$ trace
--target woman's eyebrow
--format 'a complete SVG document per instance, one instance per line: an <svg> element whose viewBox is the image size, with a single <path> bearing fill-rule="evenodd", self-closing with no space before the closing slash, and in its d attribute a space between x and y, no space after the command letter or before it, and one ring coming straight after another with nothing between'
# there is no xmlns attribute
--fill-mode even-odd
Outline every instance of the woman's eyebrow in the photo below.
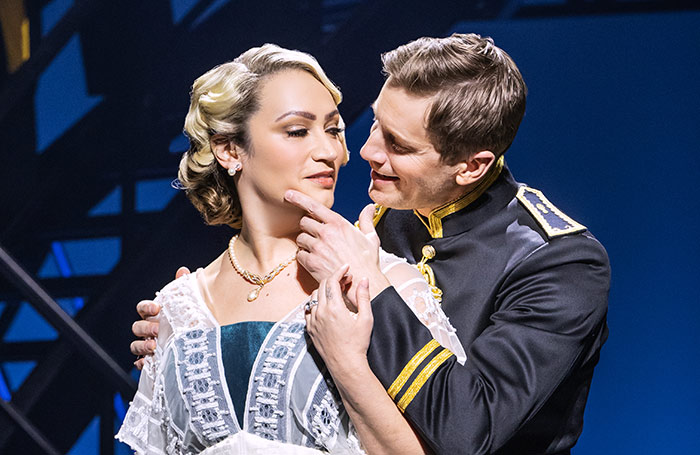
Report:
<svg viewBox="0 0 700 455"><path fill-rule="evenodd" d="M339 111L336 109L325 115L325 120L327 121L337 115L339 115Z"/></svg>
<svg viewBox="0 0 700 455"><path fill-rule="evenodd" d="M301 116L310 120L315 120L317 119L316 115L306 111L297 111L293 110L287 112L283 114L275 120L275 122L279 121L288 116L293 115Z"/></svg>
<svg viewBox="0 0 700 455"><path fill-rule="evenodd" d="M315 120L318 118L315 114L305 111L299 111L293 110L287 112L283 114L274 121L277 122L287 117L287 116L296 115L311 120ZM336 109L325 115L325 120L328 120L339 114L339 111Z"/></svg>

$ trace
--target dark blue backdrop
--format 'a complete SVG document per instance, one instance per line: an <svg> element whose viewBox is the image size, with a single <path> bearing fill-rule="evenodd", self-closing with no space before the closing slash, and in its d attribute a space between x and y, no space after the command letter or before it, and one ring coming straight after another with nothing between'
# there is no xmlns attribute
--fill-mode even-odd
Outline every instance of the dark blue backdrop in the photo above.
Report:
<svg viewBox="0 0 700 455"><path fill-rule="evenodd" d="M699 169L700 135L699 131L700 13L681 13L468 23L456 24L451 31L475 32L490 36L518 62L529 88L528 108L520 132L506 158L517 179L543 191L554 204L578 221L588 226L607 248L614 268L609 313L610 336L595 374L583 434L574 454L622 453L627 454L689 453L700 445L696 428L700 420L700 394L699 341L700 303L693 286L700 276L697 264L700 247L695 237L700 205L694 193ZM85 95L78 41L73 38L39 82L36 97L37 148L39 152L101 100ZM372 118L368 112L348 127L348 141L353 155L339 182L336 209L353 219L368 200L365 192L369 170L358 154ZM74 242L56 242L38 276L47 277L77 273L86 249ZM142 184L136 195L138 211L160 211L174 194L166 179ZM119 238L89 244L106 263L106 274L119 259ZM41 321L28 316L10 330L5 338L30 334L33 340L41 330ZM96 453L96 427L92 424L70 453ZM5 366L13 391L33 366L16 364ZM120 187L92 211L106 214L120 205ZM69 1L50 2L47 9L70 5ZM61 267L64 253L75 270ZM65 303L79 311L82 300ZM93 272L96 264L84 259Z"/></svg>
<svg viewBox="0 0 700 455"><path fill-rule="evenodd" d="M700 448L700 366L700 331L700 302L695 286L700 278L700 243L696 237L700 216L700 204L695 193L700 170L700 104L700 13L668 14L466 23L457 24L453 31L474 32L490 36L513 57L523 74L529 89L527 112L515 142L505 157L517 179L543 191L560 208L590 229L608 249L613 271L609 310L610 335L594 377L583 432L574 454L612 453L635 454L690 453ZM349 198L365 186L367 166L356 153L370 124L367 116L349 129L349 142L354 155L343 176L336 207L345 213L355 214L367 200Z"/></svg>

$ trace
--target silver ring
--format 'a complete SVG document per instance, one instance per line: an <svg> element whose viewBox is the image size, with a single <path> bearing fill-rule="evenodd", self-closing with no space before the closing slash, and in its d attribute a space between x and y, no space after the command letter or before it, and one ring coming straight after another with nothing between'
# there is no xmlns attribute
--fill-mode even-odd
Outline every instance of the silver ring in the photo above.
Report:
<svg viewBox="0 0 700 455"><path fill-rule="evenodd" d="M313 307L317 306L319 302L318 301L317 299L312 298L305 304L305 308L304 306L306 312L310 312Z"/></svg>

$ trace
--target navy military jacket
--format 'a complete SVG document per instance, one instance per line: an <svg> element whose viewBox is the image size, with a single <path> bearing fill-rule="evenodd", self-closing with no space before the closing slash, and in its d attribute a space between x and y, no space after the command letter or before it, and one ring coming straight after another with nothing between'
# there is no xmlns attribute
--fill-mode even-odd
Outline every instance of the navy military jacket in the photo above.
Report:
<svg viewBox="0 0 700 455"><path fill-rule="evenodd" d="M433 451L446 454L568 454L582 431L584 409L595 364L607 335L606 316L610 275L609 262L603 246L583 227L562 213L538 191L516 183L506 167L495 169L490 180L463 198L438 209L426 219L411 211L379 209L375 222L384 249L417 264L422 260L433 272L436 286L442 291L442 305L467 353L466 365L459 365L452 353L438 345L391 286L375 297L372 303L375 320L368 355L372 369L402 411Z"/></svg>

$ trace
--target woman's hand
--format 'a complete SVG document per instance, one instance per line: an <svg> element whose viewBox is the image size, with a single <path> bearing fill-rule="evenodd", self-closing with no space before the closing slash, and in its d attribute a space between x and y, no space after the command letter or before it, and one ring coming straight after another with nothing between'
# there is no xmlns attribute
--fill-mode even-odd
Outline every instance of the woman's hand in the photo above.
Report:
<svg viewBox="0 0 700 455"><path fill-rule="evenodd" d="M312 301L317 301L306 314L307 330L316 348L324 360L333 376L342 375L345 370L353 368L359 364L367 364L366 356L373 324L373 318L369 294L369 283L367 277L360 280L354 296L344 295L357 309L357 313L350 312L345 303L341 282L348 271L348 264L337 269L328 279L321 280L318 291L312 296Z"/></svg>
<svg viewBox="0 0 700 455"><path fill-rule="evenodd" d="M374 322L370 301L369 281L366 277L359 281L354 295L344 294L340 282L349 269L346 265L336 270L328 279L321 280L317 293L311 297L314 303L306 314L307 330L316 348L322 357L339 391L345 408L357 431L364 449L368 454L425 454L422 442L398 409L370 368L367 359L367 351ZM348 298L357 308L357 313L351 312L345 304L343 297Z"/></svg>

